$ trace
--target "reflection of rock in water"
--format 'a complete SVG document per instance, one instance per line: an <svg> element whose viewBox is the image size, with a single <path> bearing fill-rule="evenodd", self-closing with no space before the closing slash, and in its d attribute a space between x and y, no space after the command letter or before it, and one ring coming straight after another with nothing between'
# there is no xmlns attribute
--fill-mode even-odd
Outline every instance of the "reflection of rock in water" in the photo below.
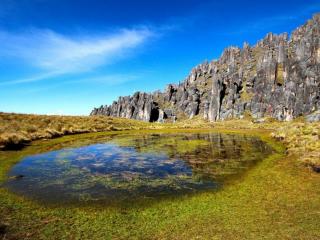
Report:
<svg viewBox="0 0 320 240"><path fill-rule="evenodd" d="M117 135L110 141L106 142L102 139L100 144L93 140L95 144L82 147L64 149L27 157L14 167L10 172L11 176L25 175L29 178L23 178L19 181L10 181L7 186L14 191L29 196L57 202L64 200L69 201L117 201L133 197L144 196L158 196L190 192L215 188L231 176L235 176L249 169L255 162L260 160L270 153L270 149L263 144L259 139L238 135L212 133L160 134L144 135Z"/></svg>
<svg viewBox="0 0 320 240"><path fill-rule="evenodd" d="M192 169L194 174L205 179L216 179L235 174L246 170L256 162L264 158L271 151L260 139L244 136L215 133L213 134L178 134L173 137L164 136L160 134L150 136L146 135L134 139L129 145L134 146L137 151L142 152L156 151L166 153L170 159L183 159ZM179 146L183 146L183 148L179 148Z"/></svg>

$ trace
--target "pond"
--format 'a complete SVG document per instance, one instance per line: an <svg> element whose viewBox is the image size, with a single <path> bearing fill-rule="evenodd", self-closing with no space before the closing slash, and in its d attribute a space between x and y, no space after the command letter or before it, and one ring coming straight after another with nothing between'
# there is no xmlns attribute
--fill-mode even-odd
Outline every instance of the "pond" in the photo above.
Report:
<svg viewBox="0 0 320 240"><path fill-rule="evenodd" d="M9 179L6 183L6 187L16 193L44 203L86 203L91 202L113 204L111 203L134 201L144 199L157 199L168 196L175 196L219 189L229 180L238 178L245 173L257 163L272 153L273 149L257 137L250 136L243 134L226 134L210 132L194 133L156 133L122 134L90 139L78 146L74 143L69 146L64 146L60 149L32 155L26 156L9 171Z"/></svg>

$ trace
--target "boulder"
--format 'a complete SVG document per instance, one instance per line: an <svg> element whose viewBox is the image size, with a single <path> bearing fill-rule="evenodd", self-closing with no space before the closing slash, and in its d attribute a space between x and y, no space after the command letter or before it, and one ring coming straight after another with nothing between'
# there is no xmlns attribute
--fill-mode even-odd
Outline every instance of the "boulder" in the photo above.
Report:
<svg viewBox="0 0 320 240"><path fill-rule="evenodd" d="M305 118L307 122L315 122L320 121L320 111L316 111L311 114L307 115L306 116Z"/></svg>

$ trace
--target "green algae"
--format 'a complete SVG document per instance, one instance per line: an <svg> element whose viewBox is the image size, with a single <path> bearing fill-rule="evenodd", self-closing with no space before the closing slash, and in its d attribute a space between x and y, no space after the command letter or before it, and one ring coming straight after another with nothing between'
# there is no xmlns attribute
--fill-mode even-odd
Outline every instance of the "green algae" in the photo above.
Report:
<svg viewBox="0 0 320 240"><path fill-rule="evenodd" d="M18 164L10 171L10 175L22 175L26 177L18 181L9 180L6 186L13 191L44 202L55 203L59 201L66 203L72 203L80 201L89 202L89 199L110 204L110 202L121 202L120 199L135 201L139 198L151 197L155 199L159 196L174 195L197 192L201 190L215 190L223 185L228 178L242 174L271 153L271 149L256 137L248 137L241 135L201 132L203 133L158 133L146 134L127 134L105 139L93 139L93 143L83 147L72 148L68 147L57 151L50 151L46 153L28 156Z"/></svg>
<svg viewBox="0 0 320 240"><path fill-rule="evenodd" d="M47 207L8 192L5 188L0 188L0 204L1 222L7 226L6 237L18 239L308 239L319 239L320 217L318 213L320 208L320 182L319 175L311 172L297 164L294 158L283 158L284 147L270 139L269 132L261 131L254 132L246 130L247 134L259 136L276 151L261 162L235 182L220 191L189 195L178 198L168 198L156 203L148 204L148 198L145 202L119 208L100 206L76 206L67 208L63 205L54 207ZM20 152L0 152L0 178L3 183L10 167L27 154L32 154L50 150L57 149L57 144L70 146L71 137L38 143ZM234 133L235 130L223 132Z"/></svg>

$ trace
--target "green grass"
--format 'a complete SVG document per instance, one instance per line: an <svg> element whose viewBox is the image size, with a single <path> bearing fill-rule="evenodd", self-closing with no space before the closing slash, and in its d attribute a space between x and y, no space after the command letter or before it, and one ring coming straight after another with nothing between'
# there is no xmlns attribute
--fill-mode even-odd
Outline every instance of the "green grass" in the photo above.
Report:
<svg viewBox="0 0 320 240"><path fill-rule="evenodd" d="M241 131L259 136L275 149L275 153L263 161L241 178L231 183L222 190L217 192L210 192L176 198L167 198L156 203L152 202L119 208L100 206L76 206L67 208L63 206L50 207L38 204L11 193L0 187L0 221L7 226L7 233L3 235L3 239L291 239L320 239L320 233L320 175L312 172L300 165L294 157L287 157L283 155L284 147L270 138L270 132L258 129L253 131L246 130ZM83 138L83 145L87 137L105 136L113 132L74 136L68 136L47 141L36 141L31 146L19 151L0 152L0 183L5 180L8 169L26 155L56 149L66 144L71 145L74 138ZM218 130L225 132L239 132L239 130Z"/></svg>
<svg viewBox="0 0 320 240"><path fill-rule="evenodd" d="M265 123L252 123L250 114L246 113L243 120L230 120L212 123L204 121L200 115L196 116L191 119L187 119L186 116L178 116L178 119L185 119L176 123L168 123L164 124L156 123L148 123L140 121L102 116L56 116L42 115L22 114L0 113L0 149L7 147L15 147L24 145L38 139L49 139L72 134L102 132L151 129L175 129L179 128L186 129L200 128L231 129L268 129L272 131L274 137L286 143L289 155L298 155L297 159L302 163L315 169L320 167L320 123L307 123L300 119L295 120L292 122L278 122L269 118Z"/></svg>

